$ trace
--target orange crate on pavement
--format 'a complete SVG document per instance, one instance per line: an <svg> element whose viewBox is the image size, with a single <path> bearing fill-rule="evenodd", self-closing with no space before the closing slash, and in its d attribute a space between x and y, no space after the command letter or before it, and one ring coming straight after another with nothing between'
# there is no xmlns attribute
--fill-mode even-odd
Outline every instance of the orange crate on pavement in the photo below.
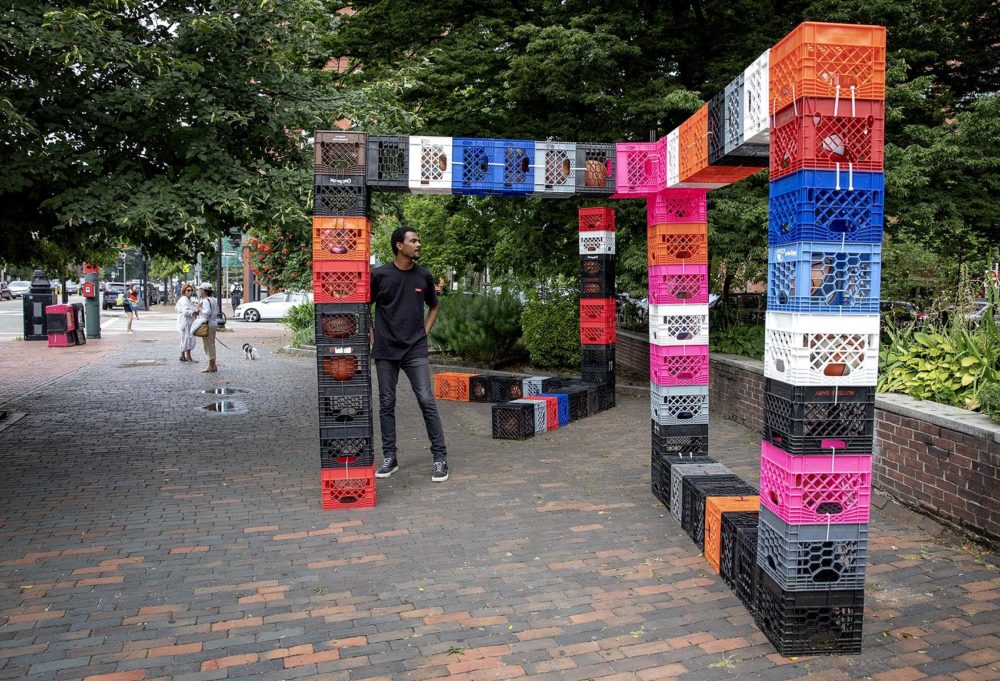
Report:
<svg viewBox="0 0 1000 681"><path fill-rule="evenodd" d="M470 386L471 378L479 374L455 372L442 372L434 375L434 393L435 399L457 401L469 401L470 397Z"/></svg>
<svg viewBox="0 0 1000 681"><path fill-rule="evenodd" d="M733 512L758 511L760 507L759 496L741 496L739 497L710 497L706 498L705 519L704 554L706 559L718 574L720 570L720 547L722 520L722 512Z"/></svg>

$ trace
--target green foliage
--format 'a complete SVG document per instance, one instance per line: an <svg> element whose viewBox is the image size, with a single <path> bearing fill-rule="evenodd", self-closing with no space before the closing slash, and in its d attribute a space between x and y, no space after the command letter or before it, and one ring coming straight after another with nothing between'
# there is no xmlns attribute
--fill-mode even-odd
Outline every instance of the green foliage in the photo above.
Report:
<svg viewBox="0 0 1000 681"><path fill-rule="evenodd" d="M760 325L740 325L722 329L712 329L710 335L710 352L733 354L763 360L764 354L765 328Z"/></svg>
<svg viewBox="0 0 1000 681"><path fill-rule="evenodd" d="M516 297L507 292L495 295L475 295L451 294L440 297L441 309L436 323L429 338L430 342L441 351L485 363L494 362L510 356L521 334L519 319L521 314L521 305Z"/></svg>
<svg viewBox="0 0 1000 681"><path fill-rule="evenodd" d="M579 299L571 295L554 295L549 297L528 300L521 315L521 323L524 330L525 343L533 365L540 368L553 368L578 367L581 360L579 321Z"/></svg>
<svg viewBox="0 0 1000 681"><path fill-rule="evenodd" d="M983 413L989 416L995 423L1000 423L1000 383L992 383L985 386L980 390L979 396L980 407Z"/></svg>
<svg viewBox="0 0 1000 681"><path fill-rule="evenodd" d="M314 318L315 310L313 302L303 302L290 308L281 324L292 331L292 346L301 347L305 345L315 345L315 323Z"/></svg>

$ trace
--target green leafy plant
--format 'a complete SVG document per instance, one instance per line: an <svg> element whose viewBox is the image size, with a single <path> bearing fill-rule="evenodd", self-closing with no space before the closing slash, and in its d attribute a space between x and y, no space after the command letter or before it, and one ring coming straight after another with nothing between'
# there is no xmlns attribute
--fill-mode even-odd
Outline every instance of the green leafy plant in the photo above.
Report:
<svg viewBox="0 0 1000 681"><path fill-rule="evenodd" d="M507 292L496 295L478 295L450 294L441 298L441 310L436 324L430 335L430 342L441 351L481 362L495 362L510 356L521 334L520 321L521 305L517 298Z"/></svg>
<svg viewBox="0 0 1000 681"><path fill-rule="evenodd" d="M573 295L552 294L546 297L529 300L525 306L521 316L521 323L524 330L524 340L533 365L540 368L577 367L581 360L579 321L579 299Z"/></svg>
<svg viewBox="0 0 1000 681"><path fill-rule="evenodd" d="M995 423L1000 423L1000 383L990 383L981 389L978 396L980 404L981 411L990 417Z"/></svg>
<svg viewBox="0 0 1000 681"><path fill-rule="evenodd" d="M292 331L292 346L297 347L308 345L315 345L314 304L310 302L304 302L290 308L286 316L280 323Z"/></svg>
<svg viewBox="0 0 1000 681"><path fill-rule="evenodd" d="M764 358L765 327L758 325L743 325L711 330L709 343L711 352L715 352L739 355L761 360Z"/></svg>

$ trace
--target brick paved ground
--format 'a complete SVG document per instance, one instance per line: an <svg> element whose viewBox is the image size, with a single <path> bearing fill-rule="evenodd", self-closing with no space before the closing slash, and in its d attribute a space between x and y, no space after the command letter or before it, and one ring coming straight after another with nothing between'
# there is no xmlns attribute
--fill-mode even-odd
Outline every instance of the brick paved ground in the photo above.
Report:
<svg viewBox="0 0 1000 681"><path fill-rule="evenodd" d="M734 596L709 568L687 537L649 492L648 404L645 398L621 397L619 408L523 443L492 441L486 405L441 402L450 452L451 481L431 483L429 452L412 395L401 392L401 471L378 485L377 508L335 512L320 511L313 361L271 352L281 339L261 331L252 337L265 356L253 364L221 349L222 373L208 376L176 361L170 334L89 345L80 354L24 343L0 361L0 403L27 415L0 434L0 678L59 679L424 679L437 678L668 679L964 679L1000 679L1000 574L990 558L930 539L923 525L875 512L863 654L785 660L775 653ZM755 482L757 437L734 423L715 418L712 427L714 456ZM232 414L206 414L204 388L242 387ZM36 365L34 383L9 381L21 366ZM223 339L238 348L248 327ZM133 417L121 418L118 405L129 405Z"/></svg>

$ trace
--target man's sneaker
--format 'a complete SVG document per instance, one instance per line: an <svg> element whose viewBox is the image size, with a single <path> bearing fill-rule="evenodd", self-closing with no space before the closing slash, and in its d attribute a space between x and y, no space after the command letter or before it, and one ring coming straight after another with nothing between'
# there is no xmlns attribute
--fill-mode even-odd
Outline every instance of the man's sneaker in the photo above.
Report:
<svg viewBox="0 0 1000 681"><path fill-rule="evenodd" d="M432 481L437 482L443 482L448 480L449 476L447 463L443 461L434 462L433 466Z"/></svg>
<svg viewBox="0 0 1000 681"><path fill-rule="evenodd" d="M391 458L385 458L380 466L375 473L375 478L388 478L399 469L397 458L393 457Z"/></svg>

